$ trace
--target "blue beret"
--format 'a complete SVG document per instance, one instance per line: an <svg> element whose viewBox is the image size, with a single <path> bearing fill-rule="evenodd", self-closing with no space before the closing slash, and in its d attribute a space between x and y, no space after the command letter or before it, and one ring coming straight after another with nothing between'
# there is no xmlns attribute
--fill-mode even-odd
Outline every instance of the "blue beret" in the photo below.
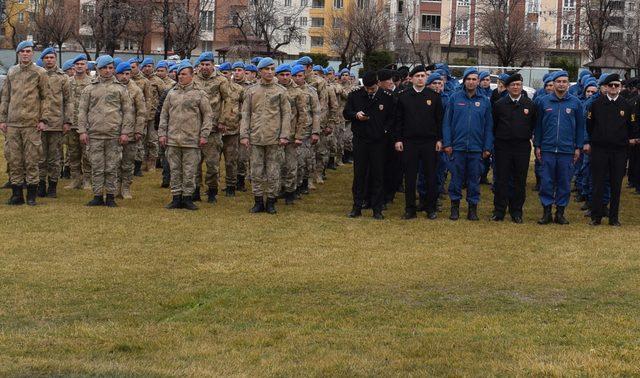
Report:
<svg viewBox="0 0 640 378"><path fill-rule="evenodd" d="M261 59L257 66L258 69L261 69L271 65L275 65L275 63L272 58L268 57Z"/></svg>
<svg viewBox="0 0 640 378"><path fill-rule="evenodd" d="M298 60L298 64L303 65L312 65L313 63L313 59L308 56L303 56Z"/></svg>
<svg viewBox="0 0 640 378"><path fill-rule="evenodd" d="M198 59L200 62L205 61L213 61L214 59L213 53L209 51L202 52Z"/></svg>
<svg viewBox="0 0 640 378"><path fill-rule="evenodd" d="M590 74L586 74L579 78L579 80L580 84L584 86L587 80L594 77Z"/></svg>
<svg viewBox="0 0 640 378"><path fill-rule="evenodd" d="M66 71L72 68L73 68L74 62L73 64L73 59L68 59L70 60L67 60L63 63L62 68L63 71Z"/></svg>
<svg viewBox="0 0 640 378"><path fill-rule="evenodd" d="M305 71L305 67L303 65L297 64L291 68L291 73L292 75L296 75L301 72L303 72Z"/></svg>
<svg viewBox="0 0 640 378"><path fill-rule="evenodd" d="M168 69L169 67L169 65L167 61L161 60L163 61L159 61L156 66L157 69L163 68Z"/></svg>
<svg viewBox="0 0 640 378"><path fill-rule="evenodd" d="M186 63L191 64L190 60L185 58L186 59L183 59L180 61L181 65L182 63Z"/></svg>
<svg viewBox="0 0 640 378"><path fill-rule="evenodd" d="M56 55L56 52L54 48L52 47L47 47L47 48L43 50L40 56L40 59L42 59L47 55L52 54Z"/></svg>
<svg viewBox="0 0 640 378"><path fill-rule="evenodd" d="M256 66L253 64L248 64L245 66L245 70L248 71L252 72L256 72L258 71Z"/></svg>
<svg viewBox="0 0 640 378"><path fill-rule="evenodd" d="M481 71L479 74L479 80L482 80L487 77L491 75L490 74L488 71Z"/></svg>
<svg viewBox="0 0 640 378"><path fill-rule="evenodd" d="M334 72L335 74L335 71L333 67L329 66L327 66L326 69L327 72Z"/></svg>
<svg viewBox="0 0 640 378"><path fill-rule="evenodd" d="M569 75L567 71L555 71L557 72L553 72L550 77L551 81L554 81L562 77L567 77L567 79Z"/></svg>
<svg viewBox="0 0 640 378"><path fill-rule="evenodd" d="M545 86L549 83L553 81L553 72L548 72L543 78L543 82Z"/></svg>
<svg viewBox="0 0 640 378"><path fill-rule="evenodd" d="M434 72L428 77L426 81L426 85L428 85L432 83L437 80L442 80L442 75L439 74Z"/></svg>
<svg viewBox="0 0 640 378"><path fill-rule="evenodd" d="M469 75L476 74L474 75L479 75L479 72L477 68L475 67L469 67L464 71L463 78L463 82Z"/></svg>
<svg viewBox="0 0 640 378"><path fill-rule="evenodd" d="M144 59L140 65L142 67L147 66L145 65L150 65L155 66L155 62L154 62L153 58L148 57Z"/></svg>
<svg viewBox="0 0 640 378"><path fill-rule="evenodd" d="M312 69L314 70L312 71L317 71L325 73L324 72L324 68L322 66L318 65L314 65Z"/></svg>
<svg viewBox="0 0 640 378"><path fill-rule="evenodd" d="M43 62L41 58L38 58L36 62L36 65L40 67L43 67Z"/></svg>
<svg viewBox="0 0 640 378"><path fill-rule="evenodd" d="M171 66L170 65L169 72L175 72L177 69L179 65L177 64L175 64Z"/></svg>
<svg viewBox="0 0 640 378"><path fill-rule="evenodd" d="M506 73L503 73L498 75L498 79L504 83L509 79L510 75Z"/></svg>
<svg viewBox="0 0 640 378"><path fill-rule="evenodd" d="M581 78L586 75L591 75L590 71L586 70L581 70L578 75L579 79L583 79Z"/></svg>
<svg viewBox="0 0 640 378"><path fill-rule="evenodd" d="M123 62L121 58L117 57L115 57L113 62L115 67L117 68L119 64Z"/></svg>
<svg viewBox="0 0 640 378"><path fill-rule="evenodd" d="M87 68L90 72L91 71L95 69L95 62L93 62L89 61L88 63L87 61Z"/></svg>
<svg viewBox="0 0 640 378"><path fill-rule="evenodd" d="M232 69L236 70L234 69L240 68L244 69L245 67L244 63L240 61L237 61L232 64Z"/></svg>
<svg viewBox="0 0 640 378"><path fill-rule="evenodd" d="M292 70L290 65L286 64L281 64L275 69L275 73L277 74L283 72L291 72Z"/></svg>
<svg viewBox="0 0 640 378"><path fill-rule="evenodd" d="M139 58L135 57L130 59L127 62L130 64L135 64L133 63L137 64L141 63L141 60Z"/></svg>
<svg viewBox="0 0 640 378"><path fill-rule="evenodd" d="M231 63L225 62L219 66L219 70L222 71L231 71L232 69Z"/></svg>
<svg viewBox="0 0 640 378"><path fill-rule="evenodd" d="M130 71L131 69L131 65L127 62L120 62L116 67L116 74L120 74L124 72L125 71Z"/></svg>
<svg viewBox="0 0 640 378"><path fill-rule="evenodd" d="M192 68L193 70L193 66L190 63L186 62L181 62L176 69L176 73L178 74L183 70L187 68Z"/></svg>
<svg viewBox="0 0 640 378"><path fill-rule="evenodd" d="M259 57L255 57L250 60L251 64L258 65L260 61L263 58Z"/></svg>
<svg viewBox="0 0 640 378"><path fill-rule="evenodd" d="M96 67L99 69L104 67L108 65L113 63L114 61L112 57L108 55L102 55L101 57L100 55L96 61Z"/></svg>
<svg viewBox="0 0 640 378"><path fill-rule="evenodd" d="M326 75L330 74L329 73L328 69L327 68L323 68L323 71L322 72Z"/></svg>
<svg viewBox="0 0 640 378"><path fill-rule="evenodd" d="M34 47L34 45L33 41L23 41L19 43L16 48L16 52L19 52L24 49L28 47Z"/></svg>
<svg viewBox="0 0 640 378"><path fill-rule="evenodd" d="M605 73L601 74L598 80L598 85L602 85L606 79L609 74Z"/></svg>
<svg viewBox="0 0 640 378"><path fill-rule="evenodd" d="M436 69L442 69L446 74L448 76L450 72L448 65L445 63L436 63L435 65Z"/></svg>
<svg viewBox="0 0 640 378"><path fill-rule="evenodd" d="M585 81L584 86L584 87L585 92L587 88L590 87L598 87L598 84L595 78L590 78L589 80Z"/></svg>
<svg viewBox="0 0 640 378"><path fill-rule="evenodd" d="M88 60L86 55L84 54L80 54L73 58L73 64L77 63L81 61L86 61Z"/></svg>
<svg viewBox="0 0 640 378"><path fill-rule="evenodd" d="M441 69L437 69L433 72L441 76L448 76L447 72L443 69L439 68Z"/></svg>
<svg viewBox="0 0 640 378"><path fill-rule="evenodd" d="M343 69L339 71L339 75L342 76L344 74L350 74L350 73L349 69L345 68L343 68Z"/></svg>

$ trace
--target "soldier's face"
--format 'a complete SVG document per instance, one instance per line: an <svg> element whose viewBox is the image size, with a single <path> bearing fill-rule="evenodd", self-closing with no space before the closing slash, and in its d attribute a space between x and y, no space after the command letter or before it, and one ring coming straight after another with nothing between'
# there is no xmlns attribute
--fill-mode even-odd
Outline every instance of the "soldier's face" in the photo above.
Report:
<svg viewBox="0 0 640 378"><path fill-rule="evenodd" d="M221 71L222 75L228 79L230 79L232 74L231 71Z"/></svg>
<svg viewBox="0 0 640 378"><path fill-rule="evenodd" d="M200 63L199 67L199 71L205 76L209 76L213 73L214 67L211 61L204 61Z"/></svg>
<svg viewBox="0 0 640 378"><path fill-rule="evenodd" d="M236 68L234 71L233 75L236 80L240 81L244 79L245 73L244 69L240 68Z"/></svg>
<svg viewBox="0 0 640 378"><path fill-rule="evenodd" d="M613 97L617 96L621 92L622 86L621 87L621 82L615 81L614 82L608 83L607 86L607 90L609 95Z"/></svg>
<svg viewBox="0 0 640 378"><path fill-rule="evenodd" d="M26 64L27 63L31 62L33 59L34 52L32 47L26 47L18 52L20 63Z"/></svg>
<svg viewBox="0 0 640 378"><path fill-rule="evenodd" d="M261 77L262 78L267 81L271 81L274 77L275 67L274 65L271 65L260 69L260 73Z"/></svg>
<svg viewBox="0 0 640 378"><path fill-rule="evenodd" d="M469 91L472 91L477 89L478 85L478 75L474 74L469 74L464 81L465 88Z"/></svg>
<svg viewBox="0 0 640 378"><path fill-rule="evenodd" d="M43 58L44 67L48 69L49 69L53 68L56 64L56 55L52 54L49 54L44 57Z"/></svg>
<svg viewBox="0 0 640 378"><path fill-rule="evenodd" d="M178 80L179 84L183 85L187 85L191 83L193 78L193 71L189 68L184 68L186 69L182 69L178 75Z"/></svg>
<svg viewBox="0 0 640 378"><path fill-rule="evenodd" d="M256 77L256 72L252 71L246 71L245 76L246 76L246 80L250 80L251 81L255 79Z"/></svg>
<svg viewBox="0 0 640 378"><path fill-rule="evenodd" d="M520 96L522 92L522 82L520 81L514 81L507 86L507 90L510 96L514 98L516 98Z"/></svg>
<svg viewBox="0 0 640 378"><path fill-rule="evenodd" d="M545 85L545 90L547 93L551 93L553 90L554 85L553 82L550 82Z"/></svg>
<svg viewBox="0 0 640 378"><path fill-rule="evenodd" d="M106 66L98 69L99 75L104 78L108 78L113 76L115 70L113 64L109 64Z"/></svg>
<svg viewBox="0 0 640 378"><path fill-rule="evenodd" d="M116 73L116 77L118 81L124 84L128 84L130 80L131 75L131 71L124 71L123 73L117 74Z"/></svg>
<svg viewBox="0 0 640 378"><path fill-rule="evenodd" d="M142 72L147 76L152 74L154 69L154 66L150 64L146 64L142 69Z"/></svg>
<svg viewBox="0 0 640 378"><path fill-rule="evenodd" d="M439 80L436 80L429 84L429 88L433 90L438 93L440 93L442 92L443 82Z"/></svg>
<svg viewBox="0 0 640 378"><path fill-rule="evenodd" d="M412 79L412 83L415 87L419 88L423 88L425 86L426 82L426 73L424 72L418 72L413 75Z"/></svg>
<svg viewBox="0 0 640 378"><path fill-rule="evenodd" d="M86 61L79 61L74 64L74 69L76 74L78 75L82 75L86 73L87 66Z"/></svg>
<svg viewBox="0 0 640 378"><path fill-rule="evenodd" d="M365 89L368 94L374 94L376 93L378 89L378 85L374 85L372 86L368 86L370 87L365 86Z"/></svg>
<svg viewBox="0 0 640 378"><path fill-rule="evenodd" d="M132 74L135 75L139 72L138 65L138 63L132 63L130 64L131 68Z"/></svg>
<svg viewBox="0 0 640 378"><path fill-rule="evenodd" d="M173 71L168 74L168 75L171 79L176 80L176 75L175 71Z"/></svg>
<svg viewBox="0 0 640 378"><path fill-rule="evenodd" d="M65 72L67 75L67 76L71 77L75 75L75 70L73 67L69 69Z"/></svg>
<svg viewBox="0 0 640 378"><path fill-rule="evenodd" d="M297 74L293 76L293 78L294 82L298 85L303 85L305 82L305 73L303 72L298 72Z"/></svg>
<svg viewBox="0 0 640 378"><path fill-rule="evenodd" d="M285 85L290 83L291 79L291 73L286 71L278 74L277 75L278 80L279 84Z"/></svg>
<svg viewBox="0 0 640 378"><path fill-rule="evenodd" d="M491 83L491 81L490 77L485 77L485 78L481 80L480 85L483 88L489 88Z"/></svg>
<svg viewBox="0 0 640 378"><path fill-rule="evenodd" d="M156 75L162 79L164 79L167 75L167 69L165 68L158 68L156 71Z"/></svg>
<svg viewBox="0 0 640 378"><path fill-rule="evenodd" d="M585 90L585 97L588 98L595 94L597 91L597 89L595 87L591 86Z"/></svg>
<svg viewBox="0 0 640 378"><path fill-rule="evenodd" d="M393 82L392 79L387 79L389 80L379 81L379 86L385 90L389 90L388 91L392 90L393 86Z"/></svg>
<svg viewBox="0 0 640 378"><path fill-rule="evenodd" d="M341 82L344 83L348 83L350 80L350 75L348 74L342 74L340 77Z"/></svg>
<svg viewBox="0 0 640 378"><path fill-rule="evenodd" d="M554 89L556 93L563 94L568 90L568 87L569 83L568 78L564 77L563 77L556 79L554 82Z"/></svg>

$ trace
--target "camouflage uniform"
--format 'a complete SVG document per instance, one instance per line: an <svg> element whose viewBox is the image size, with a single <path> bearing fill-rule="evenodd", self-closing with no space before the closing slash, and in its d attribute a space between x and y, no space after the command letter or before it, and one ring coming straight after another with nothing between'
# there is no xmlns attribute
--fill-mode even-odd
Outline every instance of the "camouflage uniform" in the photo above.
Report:
<svg viewBox="0 0 640 378"><path fill-rule="evenodd" d="M127 91L132 100L133 109L135 114L133 132L128 134L129 140L127 144L122 147L122 160L118 172L118 186L121 190L123 196L128 196L132 181L133 181L134 165L138 147L135 138L135 134L143 135L146 123L147 115L146 105L142 91L131 79L126 85Z"/></svg>
<svg viewBox="0 0 640 378"><path fill-rule="evenodd" d="M212 124L212 114L210 104L204 92L193 83L185 86L178 84L169 91L163 104L158 131L159 137L167 137L167 158L170 164L171 176L171 191L173 195L192 196L195 190L196 170L200 163L199 138L206 138L211 134Z"/></svg>
<svg viewBox="0 0 640 378"><path fill-rule="evenodd" d="M288 138L290 142L284 149L284 160L282 166L282 182L281 184L284 189L285 193L291 193L295 191L297 186L298 158L297 146L293 141L298 140L303 141L308 127L312 123L308 111L305 107L309 105L307 102L308 97L306 93L291 80L285 87L289 98L291 110L291 122L290 131Z"/></svg>
<svg viewBox="0 0 640 378"><path fill-rule="evenodd" d="M274 82L268 83L261 79L260 84L247 88L242 106L240 129L240 139L248 138L251 145L250 158L253 193L255 197L263 197L266 193L267 199L274 199L277 195L280 172L279 157L282 149L279 145L279 139L288 139L290 134L291 118L291 107L285 88Z"/></svg>
<svg viewBox="0 0 640 378"><path fill-rule="evenodd" d="M226 129L223 135L223 151L225 162L225 172L226 174L225 181L227 188L231 188L235 189L237 181L237 169L239 154L239 136L240 114L241 105L244 94L244 87L233 80L229 80L220 86L221 97L223 98L219 123L225 125Z"/></svg>
<svg viewBox="0 0 640 378"><path fill-rule="evenodd" d="M78 131L78 109L80 100L80 96L82 92L87 86L91 84L91 79L88 75L84 75L81 79L74 77L69 78L70 98L70 102L72 107L71 120L71 130L67 133L68 137L68 150L69 160L72 182L68 188L80 189L84 180L88 185L90 181L91 168L87 153L88 146L84 146L80 143Z"/></svg>
<svg viewBox="0 0 640 378"><path fill-rule="evenodd" d="M320 124L323 130L326 127L327 123L329 100L329 93L327 89L326 81L313 73L307 74L307 83L316 89L318 96L320 107ZM320 139L313 147L314 154L316 158L315 167L315 171L311 173L313 179L319 182L322 182L322 177L321 175L324 169L324 159L328 160L328 152L326 144L326 137L323 131L320 135Z"/></svg>
<svg viewBox="0 0 640 378"><path fill-rule="evenodd" d="M71 123L72 108L70 98L70 89L68 77L64 72L56 67L46 71L51 92L50 109L50 117L49 122L45 131L41 133L43 153L39 165L40 182L48 180L57 183L61 170L63 129L63 123Z"/></svg>
<svg viewBox="0 0 640 378"><path fill-rule="evenodd" d="M28 185L37 185L39 180L38 164L42 154L42 143L40 133L36 128L39 121L47 121L50 117L50 104L51 94L48 82L48 78L45 70L30 62L26 64L19 64L11 67L8 72L2 90L0 101L0 123L7 123L6 141L5 146L8 152L10 181L13 185L22 185L25 179Z"/></svg>
<svg viewBox="0 0 640 378"><path fill-rule="evenodd" d="M353 148L352 140L353 138L350 121L346 120L341 114L346 104L346 100L350 92L357 88L349 82L345 83L340 83L341 90L338 92L339 96L338 99L339 103L340 119L339 117L340 123L339 127L342 126L342 134L338 141L339 145L339 152L342 152L343 155L345 151L352 152Z"/></svg>
<svg viewBox="0 0 640 378"><path fill-rule="evenodd" d="M81 94L78 112L78 134L88 133L89 141L89 147L88 151L92 169L92 187L94 196L102 196L104 191L109 195L115 195L116 191L117 174L122 154L122 149L118 139L122 135L130 135L134 130L134 112L131 98L125 86L117 81L114 77L105 78L99 77L93 81Z"/></svg>
<svg viewBox="0 0 640 378"><path fill-rule="evenodd" d="M145 105L148 113L151 108L151 105L149 101L151 97L151 90L149 81L141 71L138 71L138 73L134 75L132 73L131 80L142 90L145 100ZM144 137L140 141L136 142L137 146L136 161L141 162L145 161L145 150ZM143 135L144 136L148 133L147 132L148 116L147 118L147 123L145 123L145 129Z"/></svg>
<svg viewBox="0 0 640 378"><path fill-rule="evenodd" d="M249 166L249 148L248 148L240 144L239 149L239 155L237 167L237 175L243 178L247 176L250 169ZM256 81L244 81L242 84L246 92L246 89L256 84Z"/></svg>
<svg viewBox="0 0 640 378"><path fill-rule="evenodd" d="M336 158L337 150L337 144L335 132L334 132L337 127L339 114L339 108L336 91L336 87L331 83L327 83L328 103L327 114L324 127L332 129L327 135L327 132L321 134L321 139L324 139L326 147L326 152L322 157L325 167L330 157Z"/></svg>
<svg viewBox="0 0 640 378"><path fill-rule="evenodd" d="M148 117L147 118L147 125L146 132L143 136L143 140L145 151L144 157L146 158L148 169L154 169L158 155L158 137L155 122L155 114L158 107L159 100L163 93L166 85L165 82L154 74L144 77L148 80L149 86L149 91L146 100Z"/></svg>
<svg viewBox="0 0 640 378"><path fill-rule="evenodd" d="M315 134L319 136L321 132L320 123L320 106L318 97L315 88L306 84L299 87L304 94L304 104L303 108L306 113L307 124L302 135L303 144L297 148L298 158L298 185L301 185L305 179L309 179L311 173L313 173L315 168L315 156L311 142L311 135Z"/></svg>
<svg viewBox="0 0 640 378"><path fill-rule="evenodd" d="M161 78L164 84L164 90L167 90L172 88L172 87L177 83L168 76L163 77L165 78Z"/></svg>

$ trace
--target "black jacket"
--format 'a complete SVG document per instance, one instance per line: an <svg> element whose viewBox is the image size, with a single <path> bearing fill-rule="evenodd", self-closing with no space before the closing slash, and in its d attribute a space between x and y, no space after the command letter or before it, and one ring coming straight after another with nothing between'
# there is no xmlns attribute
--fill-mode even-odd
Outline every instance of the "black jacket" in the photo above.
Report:
<svg viewBox="0 0 640 378"><path fill-rule="evenodd" d="M438 140L442 140L442 122L444 117L444 113L441 96L437 93L426 87L420 92L417 92L411 87L400 92L398 96L395 111L395 120L394 135L395 141L415 141Z"/></svg>
<svg viewBox="0 0 640 378"><path fill-rule="evenodd" d="M393 126L394 100L390 94L381 89L375 93L373 99L370 99L364 87L349 93L343 113L344 118L351 121L351 125L354 139L366 142L380 142L384 141L386 133L391 131ZM365 121L360 121L356 119L356 114L361 110L370 118Z"/></svg>
<svg viewBox="0 0 640 378"><path fill-rule="evenodd" d="M499 99L494 105L492 110L494 126L493 125L494 145L515 146L522 146L526 144L530 148L530 143L536 124L537 116L535 103L527 97L522 95L516 104L510 98L508 95Z"/></svg>
<svg viewBox="0 0 640 378"><path fill-rule="evenodd" d="M627 100L620 96L614 101L610 101L607 95L603 95L593 102L587 116L587 133L588 143L594 146L606 148L626 148L630 139L636 138L636 108Z"/></svg>

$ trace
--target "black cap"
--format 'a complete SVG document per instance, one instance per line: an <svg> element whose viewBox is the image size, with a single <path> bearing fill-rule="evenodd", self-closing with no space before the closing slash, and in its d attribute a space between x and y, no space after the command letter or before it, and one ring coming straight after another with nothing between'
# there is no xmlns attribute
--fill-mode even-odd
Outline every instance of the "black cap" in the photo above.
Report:
<svg viewBox="0 0 640 378"><path fill-rule="evenodd" d="M422 65L417 65L411 70L410 75L412 76L416 74L417 73L422 72L426 72L426 70L424 66Z"/></svg>
<svg viewBox="0 0 640 378"><path fill-rule="evenodd" d="M397 64L392 64L394 63L390 64L389 64L383 68L388 69L394 71L398 69L397 66Z"/></svg>
<svg viewBox="0 0 640 378"><path fill-rule="evenodd" d="M366 87L370 87L376 84L377 84L378 80L376 72L371 71L364 73L364 74L362 78L363 85Z"/></svg>
<svg viewBox="0 0 640 378"><path fill-rule="evenodd" d="M613 73L614 74L610 74L603 80L602 85L606 85L612 82L620 82L620 78L619 74Z"/></svg>
<svg viewBox="0 0 640 378"><path fill-rule="evenodd" d="M379 81L383 81L387 80L392 79L395 72L394 70L388 69L384 68L386 69L382 69L377 72L378 79Z"/></svg>
<svg viewBox="0 0 640 378"><path fill-rule="evenodd" d="M431 64L426 67L425 66L426 71L433 71L437 69L435 64Z"/></svg>
<svg viewBox="0 0 640 378"><path fill-rule="evenodd" d="M513 82L519 81L523 81L523 79L522 75L518 73L513 73L515 74L511 74L504 82L504 86L508 86Z"/></svg>

